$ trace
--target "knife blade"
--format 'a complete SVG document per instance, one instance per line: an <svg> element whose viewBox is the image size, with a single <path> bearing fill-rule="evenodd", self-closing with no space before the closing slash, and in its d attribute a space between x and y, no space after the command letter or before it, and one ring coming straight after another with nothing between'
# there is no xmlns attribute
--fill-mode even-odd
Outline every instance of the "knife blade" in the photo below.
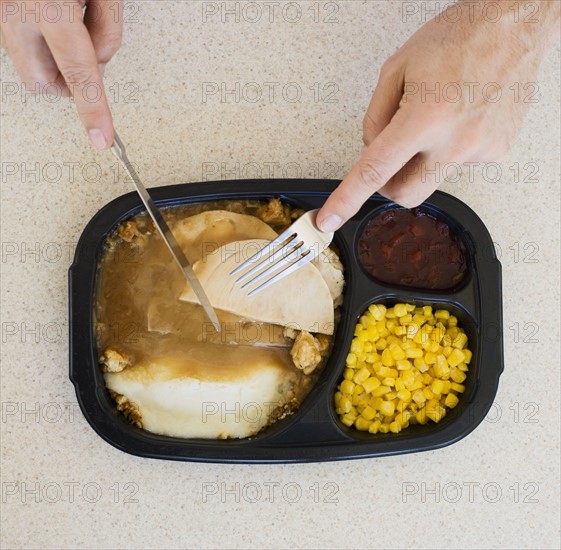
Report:
<svg viewBox="0 0 561 550"><path fill-rule="evenodd" d="M125 146L115 131L114 136L114 141L111 150L116 157L121 163L132 180L140 197L153 221L162 238L187 281L193 290L203 308L217 332L221 331L219 320L200 282L192 268L182 249L177 242L171 230L165 221L160 211L153 201L149 193L142 183L127 157Z"/></svg>

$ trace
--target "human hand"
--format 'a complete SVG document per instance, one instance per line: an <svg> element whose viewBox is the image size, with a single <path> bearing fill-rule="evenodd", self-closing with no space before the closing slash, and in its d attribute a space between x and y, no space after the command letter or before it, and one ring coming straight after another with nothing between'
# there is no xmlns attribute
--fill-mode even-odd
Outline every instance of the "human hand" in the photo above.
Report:
<svg viewBox="0 0 561 550"><path fill-rule="evenodd" d="M527 92L516 95L513 86L534 82L542 56L556 36L555 29L559 27L560 3L543 0L533 23L521 19L515 22L509 1L501 2L502 18L492 23L482 10L483 2L459 2L445 11L461 8L461 19L452 23L458 14L433 19L416 32L402 48L383 65L378 83L364 119L363 136L365 147L359 160L345 179L331 195L317 217L317 225L325 231L334 231L354 215L375 191L408 209L417 206L430 196L447 174L441 169L450 163L502 161L509 151L530 103L523 100Z"/></svg>
<svg viewBox="0 0 561 550"><path fill-rule="evenodd" d="M113 142L113 122L103 83L104 68L121 45L123 14L123 0L52 0L46 3L27 0L12 1L0 0L0 27L3 42L26 89L38 93L56 92L59 96L73 96L78 113L93 145L100 149L108 148Z"/></svg>

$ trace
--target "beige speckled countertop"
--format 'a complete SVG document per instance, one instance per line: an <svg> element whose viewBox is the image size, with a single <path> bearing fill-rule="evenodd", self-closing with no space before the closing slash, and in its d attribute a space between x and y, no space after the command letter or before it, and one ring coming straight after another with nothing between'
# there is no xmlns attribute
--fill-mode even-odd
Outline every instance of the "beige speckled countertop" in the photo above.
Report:
<svg viewBox="0 0 561 550"><path fill-rule="evenodd" d="M101 206L130 189L110 154L91 149L71 104L23 95L7 55L2 51L1 155L2 327L1 399L2 403L2 548L559 548L559 387L559 223L560 77L558 48L548 54L539 77L539 101L533 105L510 160L489 172L441 187L465 201L483 218L499 248L503 268L505 369L492 413L469 437L443 450L388 458L308 465L219 465L157 461L130 456L103 442L84 420L68 377L67 274L75 245L85 225ZM302 174L309 177L344 177L361 147L361 121L382 62L422 23L420 14L403 21L402 1L296 2L269 21L242 2L239 23L231 18L223 24L222 2L163 1L129 2L124 46L106 70L116 124L145 182L151 186L225 178ZM266 92L261 102L250 102L257 90L253 82ZM221 92L234 89L238 82L240 98Z"/></svg>

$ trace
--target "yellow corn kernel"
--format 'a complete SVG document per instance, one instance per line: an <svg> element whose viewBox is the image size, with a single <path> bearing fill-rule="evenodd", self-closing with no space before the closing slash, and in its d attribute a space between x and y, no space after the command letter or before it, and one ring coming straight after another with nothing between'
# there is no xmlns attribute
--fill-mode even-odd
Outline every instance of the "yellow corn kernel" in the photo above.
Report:
<svg viewBox="0 0 561 550"><path fill-rule="evenodd" d="M413 417L413 413L411 411L405 410L406 411L399 412L396 416L395 420L399 422L402 426L402 427L406 427L406 426L411 418Z"/></svg>
<svg viewBox="0 0 561 550"><path fill-rule="evenodd" d="M426 402L427 399L421 389L416 389L412 394L412 400L416 403L420 405Z"/></svg>
<svg viewBox="0 0 561 550"><path fill-rule="evenodd" d="M449 393L446 397L444 401L444 405L450 408L454 408L459 402L458 398L455 394Z"/></svg>
<svg viewBox="0 0 561 550"><path fill-rule="evenodd" d="M356 418L356 417L353 416L348 414L344 414L341 418L341 422L345 425L349 427L350 427L353 425Z"/></svg>
<svg viewBox="0 0 561 550"><path fill-rule="evenodd" d="M397 393L396 391L393 391L389 392L384 395L384 399L388 401L392 401L396 399L397 395Z"/></svg>
<svg viewBox="0 0 561 550"><path fill-rule="evenodd" d="M361 326L360 332L357 334L355 334L355 340L358 341L365 343L368 339L366 332L366 330L364 330Z"/></svg>
<svg viewBox="0 0 561 550"><path fill-rule="evenodd" d="M451 347L452 342L452 338L447 334L445 334L442 339L440 343L442 347Z"/></svg>
<svg viewBox="0 0 561 550"><path fill-rule="evenodd" d="M355 421L355 427L360 431L368 431L369 428L371 424L371 421L364 419L366 418L358 417Z"/></svg>
<svg viewBox="0 0 561 550"><path fill-rule="evenodd" d="M387 377L382 380L382 384L387 386L390 387L394 387L395 383L395 378L391 377Z"/></svg>
<svg viewBox="0 0 561 550"><path fill-rule="evenodd" d="M426 364L429 365L435 364L436 362L436 356L435 354L431 352L427 352L425 355L424 359Z"/></svg>
<svg viewBox="0 0 561 550"><path fill-rule="evenodd" d="M377 434L380 429L381 422L380 420L376 420L372 422L368 430L370 432L368 433Z"/></svg>
<svg viewBox="0 0 561 550"><path fill-rule="evenodd" d="M394 378L397 378L399 375L399 371L396 369L392 368L388 368L388 373L386 376Z"/></svg>
<svg viewBox="0 0 561 550"><path fill-rule="evenodd" d="M382 385L372 391L372 395L375 397L380 397L391 391L391 388L387 386Z"/></svg>
<svg viewBox="0 0 561 550"><path fill-rule="evenodd" d="M432 399L427 402L425 406L426 416L435 422L439 422L443 418L445 411L443 407L439 403L436 399Z"/></svg>
<svg viewBox="0 0 561 550"><path fill-rule="evenodd" d="M362 385L360 384L355 384L355 386L353 389L352 395L355 396L357 396L363 393L364 391L364 389Z"/></svg>
<svg viewBox="0 0 561 550"><path fill-rule="evenodd" d="M367 336L368 340L373 341L377 340L379 338L379 334L377 329L376 326L369 326L365 331L365 332Z"/></svg>
<svg viewBox="0 0 561 550"><path fill-rule="evenodd" d="M413 339L413 343L414 342L421 345L427 344L429 340L429 333L425 330L424 329L426 325L424 325L421 330L416 333Z"/></svg>
<svg viewBox="0 0 561 550"><path fill-rule="evenodd" d="M397 370L400 371L409 370L411 369L413 365L412 364L409 360L403 359L402 360L398 360L396 363Z"/></svg>
<svg viewBox="0 0 561 550"><path fill-rule="evenodd" d="M401 424L397 421L393 420L395 421L391 422L389 428L392 433L399 433L402 429L402 428Z"/></svg>
<svg viewBox="0 0 561 550"><path fill-rule="evenodd" d="M415 305L413 304L406 303L405 305L407 312L411 313L412 312L415 310Z"/></svg>
<svg viewBox="0 0 561 550"><path fill-rule="evenodd" d="M413 347L411 348L406 349L406 357L409 358L422 358L423 354L423 350L418 348Z"/></svg>
<svg viewBox="0 0 561 550"><path fill-rule="evenodd" d="M353 378L353 381L357 384L361 384L370 377L370 371L365 367L363 367L357 371L356 372Z"/></svg>
<svg viewBox="0 0 561 550"><path fill-rule="evenodd" d="M347 380L352 380L355 371L352 369L348 368L344 370L343 375L344 379Z"/></svg>
<svg viewBox="0 0 561 550"><path fill-rule="evenodd" d="M362 412L361 415L363 417L367 420L372 420L376 415L376 410L370 406L366 406Z"/></svg>
<svg viewBox="0 0 561 550"><path fill-rule="evenodd" d="M376 368L375 369L376 375L380 378L384 378L390 376L391 369L388 367L382 365Z"/></svg>
<svg viewBox="0 0 561 550"><path fill-rule="evenodd" d="M399 320L400 324L402 325L406 325L412 322L413 316L409 313L408 313L405 315L400 317Z"/></svg>
<svg viewBox="0 0 561 550"><path fill-rule="evenodd" d="M444 382L441 380L439 380L438 379L433 381L430 387L432 393L436 395L440 395L441 394L444 387Z"/></svg>
<svg viewBox="0 0 561 550"><path fill-rule="evenodd" d="M406 358L405 352L400 346L396 344L392 344L389 349L390 352L393 359L393 360L397 361L398 360L402 360ZM389 365L387 366L391 366L393 365Z"/></svg>
<svg viewBox="0 0 561 550"><path fill-rule="evenodd" d="M340 391L344 394L352 395L350 394L352 394L355 387L355 383L350 380L344 380L340 385Z"/></svg>
<svg viewBox="0 0 561 550"><path fill-rule="evenodd" d="M416 413L415 416L416 421L420 424L423 425L427 423L429 419L426 415L426 411L424 407Z"/></svg>
<svg viewBox="0 0 561 550"><path fill-rule="evenodd" d="M393 415L395 411L395 406L393 402L394 401L387 401L382 404L380 408L380 411L385 417L389 417Z"/></svg>
<svg viewBox="0 0 561 550"><path fill-rule="evenodd" d="M376 343L375 346L378 351L381 351L385 349L387 345L387 342L385 338L379 338Z"/></svg>
<svg viewBox="0 0 561 550"><path fill-rule="evenodd" d="M455 367L459 365L460 363L465 362L464 359L465 359L463 351L461 351L458 349L454 349L450 355L447 360L449 365Z"/></svg>
<svg viewBox="0 0 561 550"><path fill-rule="evenodd" d="M448 319L448 325L449 327L453 327L457 326L458 322L458 320L456 316L452 315L450 315Z"/></svg>
<svg viewBox="0 0 561 550"><path fill-rule="evenodd" d="M397 317L401 317L407 314L407 309L405 304L396 304L393 309L395 314Z"/></svg>
<svg viewBox="0 0 561 550"><path fill-rule="evenodd" d="M451 390L452 390L459 393L464 393L465 391L465 387L463 384L455 383L457 382L452 382L451 385Z"/></svg>
<svg viewBox="0 0 561 550"><path fill-rule="evenodd" d="M334 403L337 408L338 408L342 397L342 393L340 391L336 391L334 395Z"/></svg>
<svg viewBox="0 0 561 550"><path fill-rule="evenodd" d="M450 369L447 363L439 362L437 360L437 364L435 364L434 368L434 372L436 377L441 379L446 380L450 377ZM437 357L443 357L445 356L441 355Z"/></svg>
<svg viewBox="0 0 561 550"><path fill-rule="evenodd" d="M463 371L458 368L452 368L451 370L450 377L452 381L457 383L461 383L466 379L467 375Z"/></svg>
<svg viewBox="0 0 561 550"><path fill-rule="evenodd" d="M447 346L443 348L442 353L446 358L450 355L453 350L454 349L450 346Z"/></svg>
<svg viewBox="0 0 561 550"><path fill-rule="evenodd" d="M461 363L456 367L460 370L464 372L468 372L469 368L465 363ZM463 351L465 351L464 349Z"/></svg>
<svg viewBox="0 0 561 550"><path fill-rule="evenodd" d="M422 381L425 386L429 385L432 383L433 377L427 372L426 372L422 374Z"/></svg>
<svg viewBox="0 0 561 550"><path fill-rule="evenodd" d="M396 411L398 411L400 413L405 411L409 408L410 402L408 401L403 401L399 400L396 406Z"/></svg>
<svg viewBox="0 0 561 550"><path fill-rule="evenodd" d="M353 353L349 353L347 356L346 361L346 365L350 367L356 365L357 359L356 354Z"/></svg>
<svg viewBox="0 0 561 550"><path fill-rule="evenodd" d="M414 359L414 366L422 373L426 372L428 370L428 366L425 361L422 357L420 357Z"/></svg>
<svg viewBox="0 0 561 550"><path fill-rule="evenodd" d="M427 409L426 414L427 417L437 423L441 421L444 416L446 415L446 411L444 407L443 407L439 405L434 409Z"/></svg>
<svg viewBox="0 0 561 550"><path fill-rule="evenodd" d="M405 389L405 384L402 378L398 378L395 380L395 384L394 387L396 391L399 391Z"/></svg>
<svg viewBox="0 0 561 550"><path fill-rule="evenodd" d="M425 317L430 318L432 315L432 307L430 306L424 306L423 309L423 313Z"/></svg>
<svg viewBox="0 0 561 550"><path fill-rule="evenodd" d="M361 383L365 392L370 393L375 389L381 385L381 383L379 379L371 376Z"/></svg>
<svg viewBox="0 0 561 550"><path fill-rule="evenodd" d="M361 353L364 349L364 345L362 341L360 341L355 338L352 342L351 345L351 352L357 354L357 355Z"/></svg>
<svg viewBox="0 0 561 550"><path fill-rule="evenodd" d="M467 344L468 340L467 335L464 333L459 333L453 340L452 345L453 347L458 349L463 350Z"/></svg>
<svg viewBox="0 0 561 550"><path fill-rule="evenodd" d="M443 338L444 338L445 334L445 330L444 328L436 327L432 332L430 338L433 342L438 343L440 343Z"/></svg>
<svg viewBox="0 0 561 550"><path fill-rule="evenodd" d="M364 392L363 393L353 397L352 401L354 406L359 407L364 407L368 405L369 401L369 395Z"/></svg>
<svg viewBox="0 0 561 550"><path fill-rule="evenodd" d="M381 423L381 424L379 427L379 431L382 433L388 433L390 428L389 429L389 424L385 423Z"/></svg>
<svg viewBox="0 0 561 550"><path fill-rule="evenodd" d="M388 367L393 366L394 362L394 359L392 354L389 348L385 348L382 354L382 362L384 366Z"/></svg>
<svg viewBox="0 0 561 550"><path fill-rule="evenodd" d="M384 317L386 313L386 308L384 305L380 304L374 304L368 307L368 309L376 321L379 321L384 318Z"/></svg>
<svg viewBox="0 0 561 550"><path fill-rule="evenodd" d="M444 320L449 319L450 315L449 311L447 310L436 310L434 315L436 319Z"/></svg>
<svg viewBox="0 0 561 550"><path fill-rule="evenodd" d="M344 395L342 395L340 399L339 404L338 406L341 411L341 412L345 414L350 412L352 408L352 403L348 396Z"/></svg>
<svg viewBox="0 0 561 550"><path fill-rule="evenodd" d="M468 349L463 349L462 352L464 355L464 361L462 361L466 364L469 364L472 358L472 351Z"/></svg>
<svg viewBox="0 0 561 550"><path fill-rule="evenodd" d="M403 401L410 401L411 399L411 393L410 391L406 389L402 389L397 392L397 398Z"/></svg>
<svg viewBox="0 0 561 550"><path fill-rule="evenodd" d="M438 343L434 342L429 342L427 347L427 351L431 353L437 354L440 353L443 348Z"/></svg>

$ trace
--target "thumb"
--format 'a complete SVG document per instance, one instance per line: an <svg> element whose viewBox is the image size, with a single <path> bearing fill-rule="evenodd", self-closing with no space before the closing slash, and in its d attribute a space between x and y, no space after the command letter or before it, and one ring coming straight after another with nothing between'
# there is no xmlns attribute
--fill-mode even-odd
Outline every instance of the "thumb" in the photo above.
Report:
<svg viewBox="0 0 561 550"><path fill-rule="evenodd" d="M392 121L363 152L358 162L344 180L330 196L318 214L316 223L321 231L328 232L335 231L353 216L370 197L387 182L413 157L419 152L422 146L420 133L416 134L411 126L412 122L407 122L399 111Z"/></svg>

